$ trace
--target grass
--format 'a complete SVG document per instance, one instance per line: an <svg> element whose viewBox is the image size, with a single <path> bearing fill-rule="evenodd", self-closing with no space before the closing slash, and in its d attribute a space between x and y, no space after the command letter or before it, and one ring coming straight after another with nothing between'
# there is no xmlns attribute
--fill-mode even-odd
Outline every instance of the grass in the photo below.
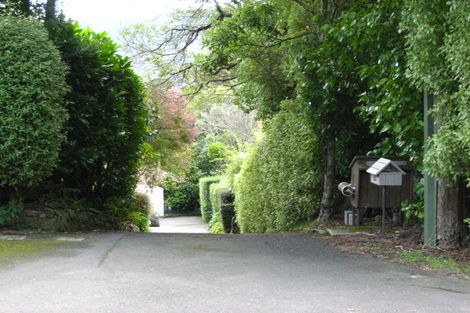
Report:
<svg viewBox="0 0 470 313"><path fill-rule="evenodd" d="M409 263L434 270L450 272L460 274L470 275L470 265L468 264L456 262L456 261L449 257L438 257L426 255L419 251L404 251L401 256L405 262Z"/></svg>
<svg viewBox="0 0 470 313"><path fill-rule="evenodd" d="M29 257L36 256L40 255L49 250L63 246L64 242L54 240L38 239L36 240L24 240L0 241L0 262L6 261L12 259Z"/></svg>

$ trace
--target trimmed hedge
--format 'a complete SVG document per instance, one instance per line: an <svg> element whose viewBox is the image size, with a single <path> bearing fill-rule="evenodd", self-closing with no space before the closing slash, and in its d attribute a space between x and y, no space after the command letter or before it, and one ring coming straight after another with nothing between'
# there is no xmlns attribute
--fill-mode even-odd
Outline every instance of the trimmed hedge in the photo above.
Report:
<svg viewBox="0 0 470 313"><path fill-rule="evenodd" d="M221 180L221 176L211 176L209 177L204 177L199 180L199 188L200 206L201 214L202 218L205 223L209 223L211 220L213 212L210 199L210 185L217 183Z"/></svg>
<svg viewBox="0 0 470 313"><path fill-rule="evenodd" d="M65 77L68 70L61 60L60 52L49 39L46 29L37 21L16 17L0 17L0 152L0 188L10 195L10 203L17 202L21 212L23 200L27 192L41 183L46 177L50 176L60 159L59 154L65 139L63 126L67 118L67 113L64 107L64 96L68 88Z"/></svg>
<svg viewBox="0 0 470 313"><path fill-rule="evenodd" d="M219 224L225 233L234 233L238 232L238 228L234 220L235 215L234 202L234 195L229 188L225 186L223 182L211 185L210 188L210 199L213 212L212 220L210 224L214 225Z"/></svg>
<svg viewBox="0 0 470 313"><path fill-rule="evenodd" d="M305 111L297 107L291 102L287 102L279 113L264 127L264 138L250 150L235 183L235 208L238 222L242 232L259 232L282 231L291 229L298 224L305 221L318 210L321 194L323 173L321 157L322 147L314 133L310 118Z"/></svg>

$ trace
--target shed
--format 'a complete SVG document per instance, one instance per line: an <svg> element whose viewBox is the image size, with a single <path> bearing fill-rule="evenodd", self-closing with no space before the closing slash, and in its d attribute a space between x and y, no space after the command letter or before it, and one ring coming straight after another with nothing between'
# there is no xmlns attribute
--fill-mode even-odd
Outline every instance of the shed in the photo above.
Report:
<svg viewBox="0 0 470 313"><path fill-rule="evenodd" d="M350 197L351 205L355 208L361 209L378 208L382 207L382 197L379 186L371 182L370 174L366 171L377 162L382 157L360 156L356 156L350 164L351 174L351 185L355 187L356 191L354 195ZM386 208L400 208L402 200L407 200L412 202L413 196L414 170L408 157L385 157L390 160L394 164L386 164L382 171L377 171L378 174L382 173L387 175L387 170L392 172L400 170L403 173L401 186L392 185L388 187L386 199Z"/></svg>

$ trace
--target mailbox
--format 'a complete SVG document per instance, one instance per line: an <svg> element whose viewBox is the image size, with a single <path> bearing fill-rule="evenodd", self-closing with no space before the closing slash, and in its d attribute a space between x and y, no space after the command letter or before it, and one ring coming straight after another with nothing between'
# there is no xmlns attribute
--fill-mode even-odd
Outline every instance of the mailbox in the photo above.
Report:
<svg viewBox="0 0 470 313"><path fill-rule="evenodd" d="M400 208L403 200L413 201L414 171L409 159L405 157L386 157L390 162L382 162L375 164L382 158L370 156L356 156L352 161L350 165L351 173L351 179L350 183L345 183L338 186L341 192L349 197L351 205L354 211L354 224L359 224L359 212L363 212L367 209L377 209L382 207L384 199L387 208ZM381 188L384 184L388 184L386 197L382 194ZM373 174L367 171L373 171Z"/></svg>
<svg viewBox="0 0 470 313"><path fill-rule="evenodd" d="M379 158L373 165L366 170L370 175L370 181L374 184L380 186L402 186L402 176L406 174L401 168L392 161L384 158Z"/></svg>
<svg viewBox="0 0 470 313"><path fill-rule="evenodd" d="M350 199L352 207L364 210L371 208L380 208L382 205L382 196L380 190L380 186L371 182L371 175L367 171L370 167L378 161L381 157L361 156L356 156L352 161L350 165L351 173L351 184L355 189L355 193ZM388 195L386 199L387 207L392 208L400 208L402 200L407 200L412 203L413 197L414 171L409 158L403 157L386 157L390 160L406 174L402 176L402 184L388 187Z"/></svg>

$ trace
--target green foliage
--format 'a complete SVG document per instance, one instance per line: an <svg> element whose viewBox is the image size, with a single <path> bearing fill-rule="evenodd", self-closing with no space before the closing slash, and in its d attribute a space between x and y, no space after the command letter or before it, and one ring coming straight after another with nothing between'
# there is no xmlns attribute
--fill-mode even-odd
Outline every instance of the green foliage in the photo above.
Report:
<svg viewBox="0 0 470 313"><path fill-rule="evenodd" d="M140 232L148 232L149 230L149 220L148 215L145 214L141 212L134 212L136 211L129 213L129 221L133 224L137 226Z"/></svg>
<svg viewBox="0 0 470 313"><path fill-rule="evenodd" d="M189 166L191 155L189 147L194 141L196 134L196 130L194 125L196 117L188 113L186 100L180 92L175 90L162 91L161 87L150 83L146 83L147 99L146 103L149 112L147 125L149 134L146 138L144 155L142 167L147 183L156 184L161 184L163 181L162 177L164 172L169 172L175 175L182 176Z"/></svg>
<svg viewBox="0 0 470 313"><path fill-rule="evenodd" d="M165 190L165 204L171 208L173 213L184 214L191 214L199 212L199 183L200 171L193 165L191 165L184 175L178 178L168 177L165 178L163 186Z"/></svg>
<svg viewBox="0 0 470 313"><path fill-rule="evenodd" d="M78 196L94 203L99 207L111 197L130 197L135 189L138 167L140 163L141 149L146 131L146 111L143 101L143 88L139 78L132 70L130 60L117 54L117 46L105 33L97 34L88 29L84 30L74 23L59 21L51 27L50 35L62 53L63 61L69 65L70 71L66 78L71 89L67 96L67 110L70 117L65 126L68 140L61 153L60 164L54 174L53 181L60 186L79 190Z"/></svg>
<svg viewBox="0 0 470 313"><path fill-rule="evenodd" d="M211 221L213 213L213 209L211 204L210 195L210 189L211 185L219 182L221 178L220 176L212 176L210 177L204 177L199 180L199 195L200 209L203 221L207 223Z"/></svg>
<svg viewBox="0 0 470 313"><path fill-rule="evenodd" d="M220 175L224 171L227 161L230 157L231 151L224 143L220 141L218 137L210 134L208 135L202 134L197 140L193 146L193 156L192 165L196 167L200 170L202 176L207 176Z"/></svg>
<svg viewBox="0 0 470 313"><path fill-rule="evenodd" d="M470 178L470 170L470 108L468 104L470 97L470 68L468 64L470 49L468 44L470 37L466 30L469 26L468 14L470 6L467 2L442 0L434 1L415 0L406 2L405 13L407 18L403 20L403 28L407 33L406 37L408 64L408 75L416 87L431 92L437 96L437 103L434 114L439 127L438 131L427 144L428 148L425 159L426 170L435 177L456 180L460 177Z"/></svg>
<svg viewBox="0 0 470 313"><path fill-rule="evenodd" d="M105 218L104 222L107 229L117 229L127 231L133 231L136 226L138 231L145 232L149 231L149 209L147 200L144 199L138 195L134 195L131 197L117 197L109 198L104 205L104 212Z"/></svg>
<svg viewBox="0 0 470 313"><path fill-rule="evenodd" d="M18 219L20 215L20 207L16 201L11 199L8 203L0 206L0 227L3 226L9 226L15 223Z"/></svg>
<svg viewBox="0 0 470 313"><path fill-rule="evenodd" d="M424 180L422 180L417 184L416 191L416 200L411 204L408 200L403 201L401 207L401 211L405 213L406 219L413 222L422 222L424 219Z"/></svg>
<svg viewBox="0 0 470 313"><path fill-rule="evenodd" d="M401 211L405 213L405 216L407 220L413 220L417 219L417 220L422 222L424 218L424 202L422 201L415 202L413 203L408 203L410 202L406 200L402 202Z"/></svg>
<svg viewBox="0 0 470 313"><path fill-rule="evenodd" d="M207 155L209 159L209 162L214 163L225 162L228 157L228 149L223 143L215 141L217 142L212 142L208 145L207 150Z"/></svg>
<svg viewBox="0 0 470 313"><path fill-rule="evenodd" d="M210 202L212 209L212 217L209 223L209 229L211 229L211 225L216 225L222 229L222 232L228 233L237 232L239 227L234 222L235 213L234 206L234 195L226 184L225 177L222 177L220 183L215 183L210 186Z"/></svg>
<svg viewBox="0 0 470 313"><path fill-rule="evenodd" d="M26 17L31 16L40 17L44 17L45 5L44 1L12 0L0 0L0 15L8 15Z"/></svg>
<svg viewBox="0 0 470 313"><path fill-rule="evenodd" d="M208 224L209 230L210 233L215 234L221 234L225 233L224 227L222 221L221 214L220 212L216 212L212 215L211 219Z"/></svg>
<svg viewBox="0 0 470 313"><path fill-rule="evenodd" d="M48 38L45 28L37 22L20 18L6 17L0 17L0 80L0 137L2 141L0 148L0 187L18 193L23 189L34 187L45 178L51 174L59 159L59 151L64 140L63 127L67 114L63 107L63 97L67 90L65 79L66 67L61 61L59 52Z"/></svg>
<svg viewBox="0 0 470 313"><path fill-rule="evenodd" d="M242 232L259 232L287 230L306 220L308 216L317 211L320 200L322 169L321 158L319 157L318 140L313 134L311 122L307 115L293 103L287 102L281 112L275 116L265 128L265 136L249 153L243 164L242 169L235 183L235 206L238 222Z"/></svg>
<svg viewBox="0 0 470 313"><path fill-rule="evenodd" d="M421 265L431 269L462 274L470 274L470 267L468 264L456 262L454 259L446 257L437 257L423 254L423 252L419 251L406 251L402 253L402 258L408 263Z"/></svg>
<svg viewBox="0 0 470 313"><path fill-rule="evenodd" d="M421 168L422 154L423 124L421 92L416 89L406 75L406 62L405 39L399 25L402 17L400 12L405 1L382 1L348 10L334 25L329 27L327 34L327 41L333 42L336 46L345 47L341 49L333 49L332 54L341 51L340 58L345 62L349 62L349 74L355 74L352 78L355 82L361 105L355 109L364 122L369 124L371 135L380 134L380 141L371 154L376 155L402 155L409 156L418 168Z"/></svg>

